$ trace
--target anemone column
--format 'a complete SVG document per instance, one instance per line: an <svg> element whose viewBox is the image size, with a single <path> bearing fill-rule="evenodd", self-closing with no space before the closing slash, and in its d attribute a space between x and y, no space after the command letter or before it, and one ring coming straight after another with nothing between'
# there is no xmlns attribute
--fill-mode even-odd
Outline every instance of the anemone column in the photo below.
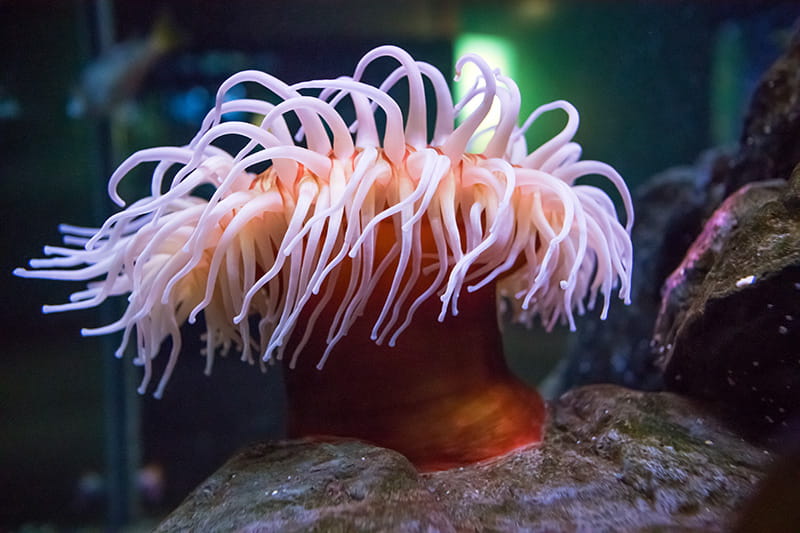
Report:
<svg viewBox="0 0 800 533"><path fill-rule="evenodd" d="M311 335L293 366L284 373L288 397L288 430L290 436L342 436L362 439L401 452L421 470L436 470L459 466L498 456L517 448L541 441L545 416L544 404L539 394L512 375L505 362L496 306L496 287L491 284L461 299L458 316L449 316L440 323L441 302L435 298L426 300L417 308L410 325L394 346L378 345L371 339L373 326L385 303L377 294L387 294L389 281L384 277L364 308L362 319L354 322L348 333L331 351L322 369L316 364L328 348L325 332ZM433 283L433 275L417 280L416 293ZM334 290L332 301L342 301L346 288L340 283ZM388 239L380 239L379 252L384 253L389 249ZM310 320L309 311L301 314L300 323ZM430 246L431 238L422 241Z"/></svg>

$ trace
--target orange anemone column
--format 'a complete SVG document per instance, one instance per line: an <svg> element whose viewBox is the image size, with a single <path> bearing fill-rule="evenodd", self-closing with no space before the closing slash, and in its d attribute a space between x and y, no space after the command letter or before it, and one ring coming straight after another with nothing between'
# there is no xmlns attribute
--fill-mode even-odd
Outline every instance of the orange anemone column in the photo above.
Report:
<svg viewBox="0 0 800 533"><path fill-rule="evenodd" d="M505 362L497 316L494 285L459 298L459 314L438 322L441 303L438 298L430 298L416 312L411 326L398 338L396 346L376 345L370 338L371 328L383 305L386 291L376 290L363 315L354 323L349 332L334 348L323 369L318 371L316 365L327 346L325 340L326 328L313 335L298 358L296 367L285 372L288 401L288 432L291 437L314 436L336 436L357 438L401 452L422 471L441 470L489 459L523 446L541 442L546 409L540 395L512 375ZM425 286L430 280L424 279L416 285Z"/></svg>

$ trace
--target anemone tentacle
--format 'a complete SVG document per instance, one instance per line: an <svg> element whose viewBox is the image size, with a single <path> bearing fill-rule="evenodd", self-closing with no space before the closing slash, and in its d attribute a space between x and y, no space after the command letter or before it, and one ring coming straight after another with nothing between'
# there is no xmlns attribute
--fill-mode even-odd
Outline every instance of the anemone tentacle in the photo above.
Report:
<svg viewBox="0 0 800 533"><path fill-rule="evenodd" d="M358 320L371 320L371 340L394 346L424 302L439 300L439 321L458 313L459 297L496 283L498 296L511 304L513 319L530 325L537 317L548 330L561 321L575 329L575 315L594 309L602 296L601 318L606 317L614 290L625 303L630 301L632 200L624 180L609 164L581 159L581 146L573 140L579 124L578 110L564 100L541 105L520 124L521 95L516 84L475 55L467 55L456 63L457 76L469 62L480 72L478 82L456 103L441 71L394 46L383 46L364 55L351 76L287 84L264 72L246 71L230 76L217 91L215 104L188 145L145 149L127 158L110 177L107 194L121 209L96 229L61 225L65 245L45 247L46 258L30 260L31 269L14 270L20 276L88 282L64 304L44 306L45 313L90 308L113 296L127 296L128 304L120 319L101 327L81 330L85 336L122 332L118 357L131 339L136 346L135 362L143 367L142 393L153 378L153 362L167 338L171 347L155 395L162 395L180 354L182 325L205 316L206 372L210 372L215 356L235 347L249 363L287 357L293 367L313 334L321 329L327 346L316 362L320 368ZM566 124L548 141L528 153L523 135L543 113L554 110L566 112ZM135 167L154 163L149 194L128 205L117 192L118 185ZM277 104L248 98L229 100L231 88L241 84L258 84L281 99ZM623 206L624 226L613 201L602 189L575 182L585 175L602 175L616 190ZM400 64L375 86L362 80L367 68L388 57ZM404 79L409 88L406 113L389 92ZM241 138L244 147L231 154L215 145L227 135ZM225 119L233 112L261 115L257 124ZM489 136L485 149L478 154L466 150L480 136ZM496 122L479 131L494 104L500 111ZM207 200L194 193L200 185L211 185L215 190ZM376 316L364 316L368 301L380 300ZM295 114L300 126L292 132L285 117ZM377 126L376 114L386 117L382 133ZM356 116L349 125L343 117L352 110ZM429 111L435 108L435 115L429 131ZM252 169L271 165L258 175Z"/></svg>

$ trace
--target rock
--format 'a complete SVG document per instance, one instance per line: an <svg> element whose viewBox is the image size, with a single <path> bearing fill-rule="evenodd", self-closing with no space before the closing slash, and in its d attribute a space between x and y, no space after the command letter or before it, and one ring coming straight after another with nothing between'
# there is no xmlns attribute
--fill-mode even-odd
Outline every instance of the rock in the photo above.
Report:
<svg viewBox="0 0 800 533"><path fill-rule="evenodd" d="M771 455L747 443L722 426L710 413L673 394L636 392L609 385L575 389L552 404L544 444L517 451L493 461L448 471L419 474L400 454L354 441L313 442L306 440L256 444L241 452L203 483L160 526L156 531L237 531L250 533L276 531L512 531L618 530L723 531L734 521L737 509L767 468Z"/></svg>
<svg viewBox="0 0 800 533"><path fill-rule="evenodd" d="M777 59L760 80L749 106L738 145L728 154L710 151L693 167L676 167L651 178L645 186L634 192L637 219L632 236L635 251L632 296L633 304L627 308L614 302L607 323L591 316L583 320L555 377L549 379L552 388L562 392L573 386L601 382L609 382L645 390L658 390L662 382L661 373L655 363L656 356L649 345L660 303L660 289L670 271L675 268L706 220L727 196L748 183L788 179L793 168L800 160L800 72L800 31L797 31L781 57Z"/></svg>
<svg viewBox="0 0 800 533"><path fill-rule="evenodd" d="M421 483L414 467L399 453L355 441L314 442L306 440L294 440L253 445L236 455L218 471L198 487L160 527L157 531L239 531L248 533L279 531L283 532L302 531L388 530L409 522L438 531L453 531L449 521ZM409 517L411 509L420 516Z"/></svg>
<svg viewBox="0 0 800 533"><path fill-rule="evenodd" d="M727 199L713 215L679 267L665 283L663 304L656 325L654 340L662 358L666 385L671 390L717 404L730 414L730 421L751 437L777 444L791 437L792 421L800 416L800 193L800 170L799 166L790 183L779 181L755 183L744 187Z"/></svg>
<svg viewBox="0 0 800 533"><path fill-rule="evenodd" d="M748 533L756 531L775 532L786 532L797 531L800 520L800 488L797 482L800 477L800 448L796 448L779 459L770 467L767 477L760 482L754 495L746 505L733 531L737 533Z"/></svg>
<svg viewBox="0 0 800 533"><path fill-rule="evenodd" d="M729 421L749 437L781 449L800 439L800 321L800 261L800 170L786 183L800 158L800 35L798 31L786 51L764 75L753 96L738 149L731 157L720 157L714 164L707 193L709 209L717 205L717 198L728 198L713 212L677 270L666 280L653 338L668 389L719 405L729 414Z"/></svg>
<svg viewBox="0 0 800 533"><path fill-rule="evenodd" d="M787 179L795 165L800 161L800 145L797 141L800 136L800 26L798 28L782 56L778 58L761 79L754 92L745 120L737 152L726 161L720 160L711 181L722 188L720 199L726 197L747 183L777 179Z"/></svg>

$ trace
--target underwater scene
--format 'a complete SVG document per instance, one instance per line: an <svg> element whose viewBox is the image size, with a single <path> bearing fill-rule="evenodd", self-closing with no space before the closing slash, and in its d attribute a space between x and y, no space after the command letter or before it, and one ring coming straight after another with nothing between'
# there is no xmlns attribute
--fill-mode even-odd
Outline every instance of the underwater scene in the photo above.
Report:
<svg viewBox="0 0 800 533"><path fill-rule="evenodd" d="M0 360L0 532L121 531L800 531L800 6L795 2L469 0L228 2L69 0L0 3L0 168L2 172L2 333L6 352Z"/></svg>

